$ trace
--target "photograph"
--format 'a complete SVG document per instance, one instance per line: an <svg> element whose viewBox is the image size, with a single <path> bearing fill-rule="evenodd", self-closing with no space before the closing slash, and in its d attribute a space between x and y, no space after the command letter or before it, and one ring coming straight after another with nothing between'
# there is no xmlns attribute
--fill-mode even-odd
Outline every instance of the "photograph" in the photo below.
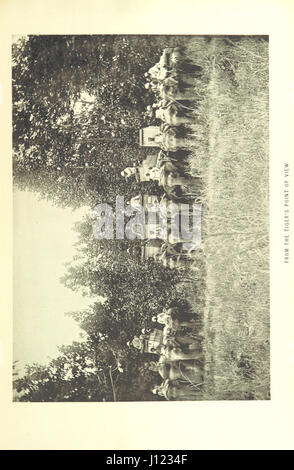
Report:
<svg viewBox="0 0 294 470"><path fill-rule="evenodd" d="M13 402L85 402L228 401L271 400L270 328L269 169L269 35L105 34L14 34L11 43L13 221Z"/></svg>

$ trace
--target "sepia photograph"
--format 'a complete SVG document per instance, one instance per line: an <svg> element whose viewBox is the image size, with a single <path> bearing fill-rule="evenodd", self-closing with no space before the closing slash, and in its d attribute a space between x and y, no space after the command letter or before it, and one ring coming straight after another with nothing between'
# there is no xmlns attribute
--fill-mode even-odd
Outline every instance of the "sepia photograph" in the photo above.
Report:
<svg viewBox="0 0 294 470"><path fill-rule="evenodd" d="M269 35L38 35L13 35L12 41L13 241L13 401L18 402L111 402L158 401L270 400L269 169Z"/></svg>

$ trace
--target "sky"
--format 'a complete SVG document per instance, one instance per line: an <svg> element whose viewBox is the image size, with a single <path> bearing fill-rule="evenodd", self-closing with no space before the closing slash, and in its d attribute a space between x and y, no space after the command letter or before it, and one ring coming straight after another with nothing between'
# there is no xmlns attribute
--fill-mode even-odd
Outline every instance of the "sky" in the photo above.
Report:
<svg viewBox="0 0 294 470"><path fill-rule="evenodd" d="M69 344L74 340L80 340L81 331L75 321L70 317L64 315L65 312L75 311L87 308L93 299L81 295L63 286L58 279L65 273L64 263L69 262L75 253L75 249L73 245L77 240L77 233L72 229L73 223L81 219L82 215L86 212L86 208L73 211L69 209L57 208L43 200L39 201L35 193L14 190L14 308L13 321L14 343L13 359L19 361L18 365L19 371L23 371L24 364L36 362L45 363L58 355L57 345Z"/></svg>

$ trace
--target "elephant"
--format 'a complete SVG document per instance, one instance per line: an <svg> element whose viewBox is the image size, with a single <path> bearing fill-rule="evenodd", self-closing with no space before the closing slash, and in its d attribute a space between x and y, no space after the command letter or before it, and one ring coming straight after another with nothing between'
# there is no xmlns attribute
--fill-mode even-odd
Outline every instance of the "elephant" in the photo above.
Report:
<svg viewBox="0 0 294 470"><path fill-rule="evenodd" d="M175 151L181 148L185 148L189 147L189 144L185 138L176 136L175 134L168 132L167 134L167 132L163 134L162 139L162 148L165 150L170 150Z"/></svg>
<svg viewBox="0 0 294 470"><path fill-rule="evenodd" d="M192 114L181 108L175 103L171 103L167 106L159 109L155 111L155 117L172 126L178 126L188 124L192 124L194 119Z"/></svg>
<svg viewBox="0 0 294 470"><path fill-rule="evenodd" d="M166 122L162 127L162 133L161 146L162 150L169 151L177 151L180 149L185 149L191 147L191 141L187 138L181 136L178 130L178 127L174 127L169 125Z"/></svg>
<svg viewBox="0 0 294 470"><path fill-rule="evenodd" d="M194 177L185 174L183 169L184 165L180 166L179 162L163 161L161 165L161 169L159 179L159 186L162 186L165 192L170 199L174 202L185 202L189 198L195 198L201 196L202 186L202 179L198 177Z"/></svg>
<svg viewBox="0 0 294 470"><path fill-rule="evenodd" d="M159 61L160 65L166 69L171 70L176 70L183 73L198 73L198 74L202 72L202 67L193 63L186 55L183 49L179 47L172 48L165 48Z"/></svg>
<svg viewBox="0 0 294 470"><path fill-rule="evenodd" d="M195 90L191 87L184 87L181 89L178 82L175 79L169 78L164 79L158 88L159 92L159 96L163 99L168 100L195 100Z"/></svg>

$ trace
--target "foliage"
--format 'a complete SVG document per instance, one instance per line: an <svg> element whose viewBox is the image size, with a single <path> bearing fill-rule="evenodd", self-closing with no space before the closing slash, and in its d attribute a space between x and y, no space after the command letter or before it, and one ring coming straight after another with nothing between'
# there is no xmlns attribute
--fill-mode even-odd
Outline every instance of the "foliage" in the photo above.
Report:
<svg viewBox="0 0 294 470"><path fill-rule="evenodd" d="M125 182L119 173L126 167L145 157L145 151L139 147L138 137L139 129L143 124L142 112L154 97L144 87L144 74L160 54L159 44L166 45L173 39L162 36L153 41L147 36L138 37L126 36L39 36L19 40L12 48L13 64L12 72L13 82L13 164L15 182L20 188L36 191L44 198L62 206L78 207L82 205L94 205L98 202L114 201L117 194L122 194L129 198L143 189L134 181ZM152 186L155 190L154 185L145 183L145 192Z"/></svg>

